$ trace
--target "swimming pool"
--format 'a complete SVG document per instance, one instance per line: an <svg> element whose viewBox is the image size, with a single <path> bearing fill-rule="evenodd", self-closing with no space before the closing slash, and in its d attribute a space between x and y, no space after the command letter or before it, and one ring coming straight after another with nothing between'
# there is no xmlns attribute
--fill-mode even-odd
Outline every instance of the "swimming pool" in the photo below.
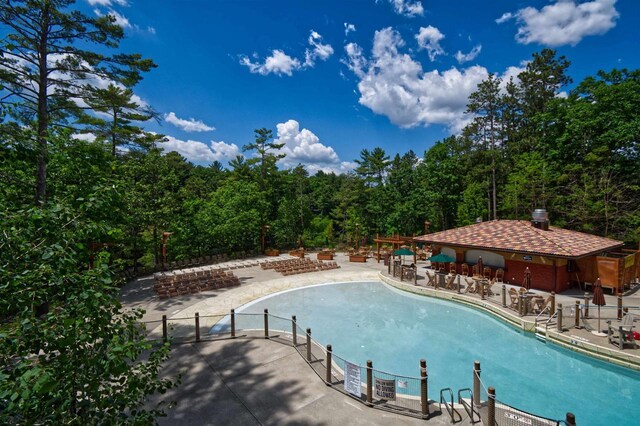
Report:
<svg viewBox="0 0 640 426"><path fill-rule="evenodd" d="M474 359L481 362L483 383L495 387L498 400L526 411L551 418L563 418L567 411L575 412L580 425L637 424L640 417L640 373L610 365L537 340L528 333L523 333L482 312L450 302L415 295L397 290L379 282L361 282L312 286L272 295L235 310L244 313L262 313L266 307L271 314L288 318L295 314L301 328L311 327L314 340L324 345L332 344L334 353L363 366L369 358L376 369L415 377L419 376L419 359L425 358L428 364L430 399L438 399L440 389L449 387L455 390L472 387L472 371Z"/></svg>

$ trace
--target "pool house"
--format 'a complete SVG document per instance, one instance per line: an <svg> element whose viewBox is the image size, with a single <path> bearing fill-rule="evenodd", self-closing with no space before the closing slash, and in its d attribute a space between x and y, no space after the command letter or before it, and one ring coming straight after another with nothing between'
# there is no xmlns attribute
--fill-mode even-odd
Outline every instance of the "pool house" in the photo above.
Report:
<svg viewBox="0 0 640 426"><path fill-rule="evenodd" d="M496 220L476 223L471 225L416 237L415 242L431 244L433 254L443 253L456 259L456 272L461 273L463 264L471 266L477 264L480 257L485 267L489 266L492 270L492 277L498 269L504 270L504 282L522 285L527 267L531 273L532 288L550 292L562 292L574 285L579 285L583 288L600 277L603 287L610 289L616 295L630 285L638 276L640 260L640 251L623 249L623 242L607 238L550 226L546 211L537 209L531 221L517 220Z"/></svg>

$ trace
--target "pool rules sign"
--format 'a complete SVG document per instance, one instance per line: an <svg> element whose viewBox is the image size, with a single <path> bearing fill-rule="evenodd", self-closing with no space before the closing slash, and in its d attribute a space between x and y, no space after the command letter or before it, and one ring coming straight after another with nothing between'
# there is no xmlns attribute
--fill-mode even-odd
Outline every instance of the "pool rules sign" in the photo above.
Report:
<svg viewBox="0 0 640 426"><path fill-rule="evenodd" d="M344 387L347 392L356 396L359 397L361 396L361 389L360 366L355 364L345 361Z"/></svg>
<svg viewBox="0 0 640 426"><path fill-rule="evenodd" d="M380 399L389 400L396 400L395 380L386 380L378 378L375 378L375 396Z"/></svg>

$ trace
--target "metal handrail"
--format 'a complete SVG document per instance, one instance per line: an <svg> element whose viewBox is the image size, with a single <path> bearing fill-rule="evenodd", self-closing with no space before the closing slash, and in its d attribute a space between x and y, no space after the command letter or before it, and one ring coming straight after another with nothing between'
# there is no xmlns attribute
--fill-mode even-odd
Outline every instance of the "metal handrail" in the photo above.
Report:
<svg viewBox="0 0 640 426"><path fill-rule="evenodd" d="M440 399L439 408L440 410L443 403L446 409L449 414L451 418L452 423L456 423L455 414L457 414L459 421L463 420L459 412L453 407L454 401L454 397L453 392L451 388L445 388L440 390ZM449 392L450 399L450 403L447 402L444 394L445 390Z"/></svg>
<svg viewBox="0 0 640 426"><path fill-rule="evenodd" d="M463 388L458 391L458 403L462 405L467 413L471 421L471 423L475 423L481 420L479 411L476 408L472 403L473 399L473 391L469 388ZM468 392L469 396L468 401L461 397L463 392ZM477 420L474 419L474 414L478 415L477 416Z"/></svg>
<svg viewBox="0 0 640 426"><path fill-rule="evenodd" d="M548 312L546 311L550 311L550 305L548 305L536 316L535 321L535 327L537 327L538 321L538 319L544 314Z"/></svg>
<svg viewBox="0 0 640 426"><path fill-rule="evenodd" d="M553 315L549 318L545 324L545 336L548 336L548 328L551 321L555 318L557 318L559 312L560 311L556 310Z"/></svg>

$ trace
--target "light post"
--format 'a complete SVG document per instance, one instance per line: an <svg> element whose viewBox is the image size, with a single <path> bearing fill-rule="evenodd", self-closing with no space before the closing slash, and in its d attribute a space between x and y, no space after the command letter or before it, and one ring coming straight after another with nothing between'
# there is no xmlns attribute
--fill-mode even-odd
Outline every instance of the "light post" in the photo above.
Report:
<svg viewBox="0 0 640 426"><path fill-rule="evenodd" d="M268 225L262 225L261 228L261 254L265 255L265 246L266 230L267 232L270 228L270 226Z"/></svg>
<svg viewBox="0 0 640 426"><path fill-rule="evenodd" d="M162 266L163 264L163 270L166 266L167 260L167 246L166 248L167 241L170 235L172 235L172 232L168 232L164 231L162 235L162 253L163 261Z"/></svg>
<svg viewBox="0 0 640 426"><path fill-rule="evenodd" d="M355 224L356 234L356 250L359 250L359 234L358 236L359 224L357 223Z"/></svg>

